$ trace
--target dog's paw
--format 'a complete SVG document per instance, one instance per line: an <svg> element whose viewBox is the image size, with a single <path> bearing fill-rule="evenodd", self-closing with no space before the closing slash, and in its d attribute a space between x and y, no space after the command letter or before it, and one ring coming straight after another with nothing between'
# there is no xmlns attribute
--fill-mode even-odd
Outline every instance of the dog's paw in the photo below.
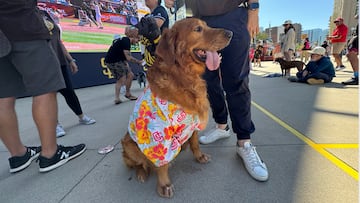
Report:
<svg viewBox="0 0 360 203"><path fill-rule="evenodd" d="M174 194L174 189L175 191L173 184L165 184L167 185L163 186L158 185L157 187L157 191L159 195L159 196L167 198L172 198Z"/></svg>
<svg viewBox="0 0 360 203"><path fill-rule="evenodd" d="M136 171L136 175L139 182L144 183L147 179L149 175L149 174L148 172L141 168L142 169L137 169Z"/></svg>
<svg viewBox="0 0 360 203"><path fill-rule="evenodd" d="M203 163L208 163L210 161L211 157L210 155L203 153L201 153L201 155L197 157L196 156L196 160L200 163L205 164Z"/></svg>

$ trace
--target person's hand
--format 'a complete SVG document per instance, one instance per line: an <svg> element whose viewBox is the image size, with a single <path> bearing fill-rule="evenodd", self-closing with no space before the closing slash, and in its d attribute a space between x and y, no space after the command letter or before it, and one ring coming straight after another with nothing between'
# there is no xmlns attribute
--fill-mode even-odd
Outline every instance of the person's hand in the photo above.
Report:
<svg viewBox="0 0 360 203"><path fill-rule="evenodd" d="M175 0L165 0L165 5L167 8L171 8L174 7Z"/></svg>
<svg viewBox="0 0 360 203"><path fill-rule="evenodd" d="M75 61L71 61L70 63L70 67L72 74L76 74L78 71L78 67Z"/></svg>
<svg viewBox="0 0 360 203"><path fill-rule="evenodd" d="M258 10L248 10L248 21L247 25L249 33L251 37L251 39L255 37L259 32L259 23Z"/></svg>

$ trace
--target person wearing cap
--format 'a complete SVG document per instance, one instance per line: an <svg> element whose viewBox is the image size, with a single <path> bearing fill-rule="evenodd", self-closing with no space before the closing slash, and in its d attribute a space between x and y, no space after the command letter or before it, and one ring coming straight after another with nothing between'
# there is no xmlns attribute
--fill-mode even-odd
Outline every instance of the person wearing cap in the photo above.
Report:
<svg viewBox="0 0 360 203"><path fill-rule="evenodd" d="M336 27L333 32L332 35L328 36L328 40L330 40L332 44L332 46L331 51L335 59L336 65L336 71L338 71L344 69L345 67L342 62L340 55L342 51L345 47L346 43L346 37L348 32L348 28L343 22L343 18L339 17L335 19L334 22L336 25Z"/></svg>
<svg viewBox="0 0 360 203"><path fill-rule="evenodd" d="M352 37L347 44L347 46L348 52L347 57L352 67L353 71L354 72L352 77L349 80L342 82L342 84L347 85L358 85L359 83L358 79L359 73L358 74L359 67L358 48L358 32L359 24L357 24L355 32ZM354 19L358 20L358 15L355 15Z"/></svg>
<svg viewBox="0 0 360 203"><path fill-rule="evenodd" d="M333 77L335 77L335 72L334 67L329 57L325 56L326 49L320 46L317 46L309 52L311 57L310 61L306 66L306 68L302 71L298 72L295 77L291 77L290 76L289 81L294 82L298 82L307 83L311 85L314 85L328 83L332 81Z"/></svg>
<svg viewBox="0 0 360 203"><path fill-rule="evenodd" d="M138 32L137 28L129 26L125 28L125 37L119 38L114 40L107 53L105 57L105 63L117 80L115 86L115 98L114 103L119 104L122 102L120 98L120 90L121 86L125 83L126 89L125 97L130 100L136 100L137 98L130 93L131 86L134 75L131 70L129 66L128 62L134 62L132 63L142 64L142 60L138 60L132 56L130 51L131 45L139 42Z"/></svg>
<svg viewBox="0 0 360 203"><path fill-rule="evenodd" d="M282 42L283 42L281 49L281 51L283 54L285 58L285 60L290 61L291 61L295 51L296 37L295 29L293 25L291 20L287 20L283 23L284 29L284 34ZM286 75L290 75L290 69L288 70L286 70Z"/></svg>

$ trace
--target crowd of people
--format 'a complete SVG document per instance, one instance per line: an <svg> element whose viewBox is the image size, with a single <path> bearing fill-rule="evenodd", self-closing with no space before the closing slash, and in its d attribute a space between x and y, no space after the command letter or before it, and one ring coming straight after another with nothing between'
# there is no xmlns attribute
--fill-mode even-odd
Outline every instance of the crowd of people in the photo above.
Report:
<svg viewBox="0 0 360 203"><path fill-rule="evenodd" d="M353 77L346 81L343 81L342 84L347 85L358 85L358 24L355 31L350 39L347 39L348 32L348 28L344 23L344 18L338 17L333 22L336 26L334 30L320 46L316 45L311 45L309 38L305 38L299 51L301 51L300 60L306 63L307 68L303 71L297 73L296 77L289 77L289 81L294 82L302 82L310 84L321 84L331 82L335 75L335 71L340 71L344 69L342 56L346 55L350 63L353 70ZM296 57L295 53L296 51L296 31L291 20L286 20L283 24L284 30L284 34L281 38L280 43L281 51L279 52L277 48L273 53L274 61L276 57L281 57L288 61L293 61ZM332 56L335 64L335 67L329 57ZM286 76L290 76L290 69L286 72ZM356 14L355 19L359 18ZM334 68L334 71L329 70Z"/></svg>

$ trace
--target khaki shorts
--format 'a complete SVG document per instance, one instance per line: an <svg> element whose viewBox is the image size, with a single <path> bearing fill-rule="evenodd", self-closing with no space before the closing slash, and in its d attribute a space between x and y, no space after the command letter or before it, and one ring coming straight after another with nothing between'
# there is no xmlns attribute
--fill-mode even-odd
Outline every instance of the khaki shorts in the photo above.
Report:
<svg viewBox="0 0 360 203"><path fill-rule="evenodd" d="M346 43L347 42L337 42L339 43L334 43L332 44L331 53L334 54L340 54L345 47Z"/></svg>
<svg viewBox="0 0 360 203"><path fill-rule="evenodd" d="M19 41L11 43L11 50L9 54L0 58L0 98L27 96L29 95L36 96L51 92L55 92L60 89L65 88L64 80L61 71L59 62L55 53L47 40L35 40L33 41Z"/></svg>
<svg viewBox="0 0 360 203"><path fill-rule="evenodd" d="M121 62L110 63L106 63L106 65L112 73L117 80L118 80L124 76L126 76L130 71L130 69L128 63L124 61L119 61Z"/></svg>

